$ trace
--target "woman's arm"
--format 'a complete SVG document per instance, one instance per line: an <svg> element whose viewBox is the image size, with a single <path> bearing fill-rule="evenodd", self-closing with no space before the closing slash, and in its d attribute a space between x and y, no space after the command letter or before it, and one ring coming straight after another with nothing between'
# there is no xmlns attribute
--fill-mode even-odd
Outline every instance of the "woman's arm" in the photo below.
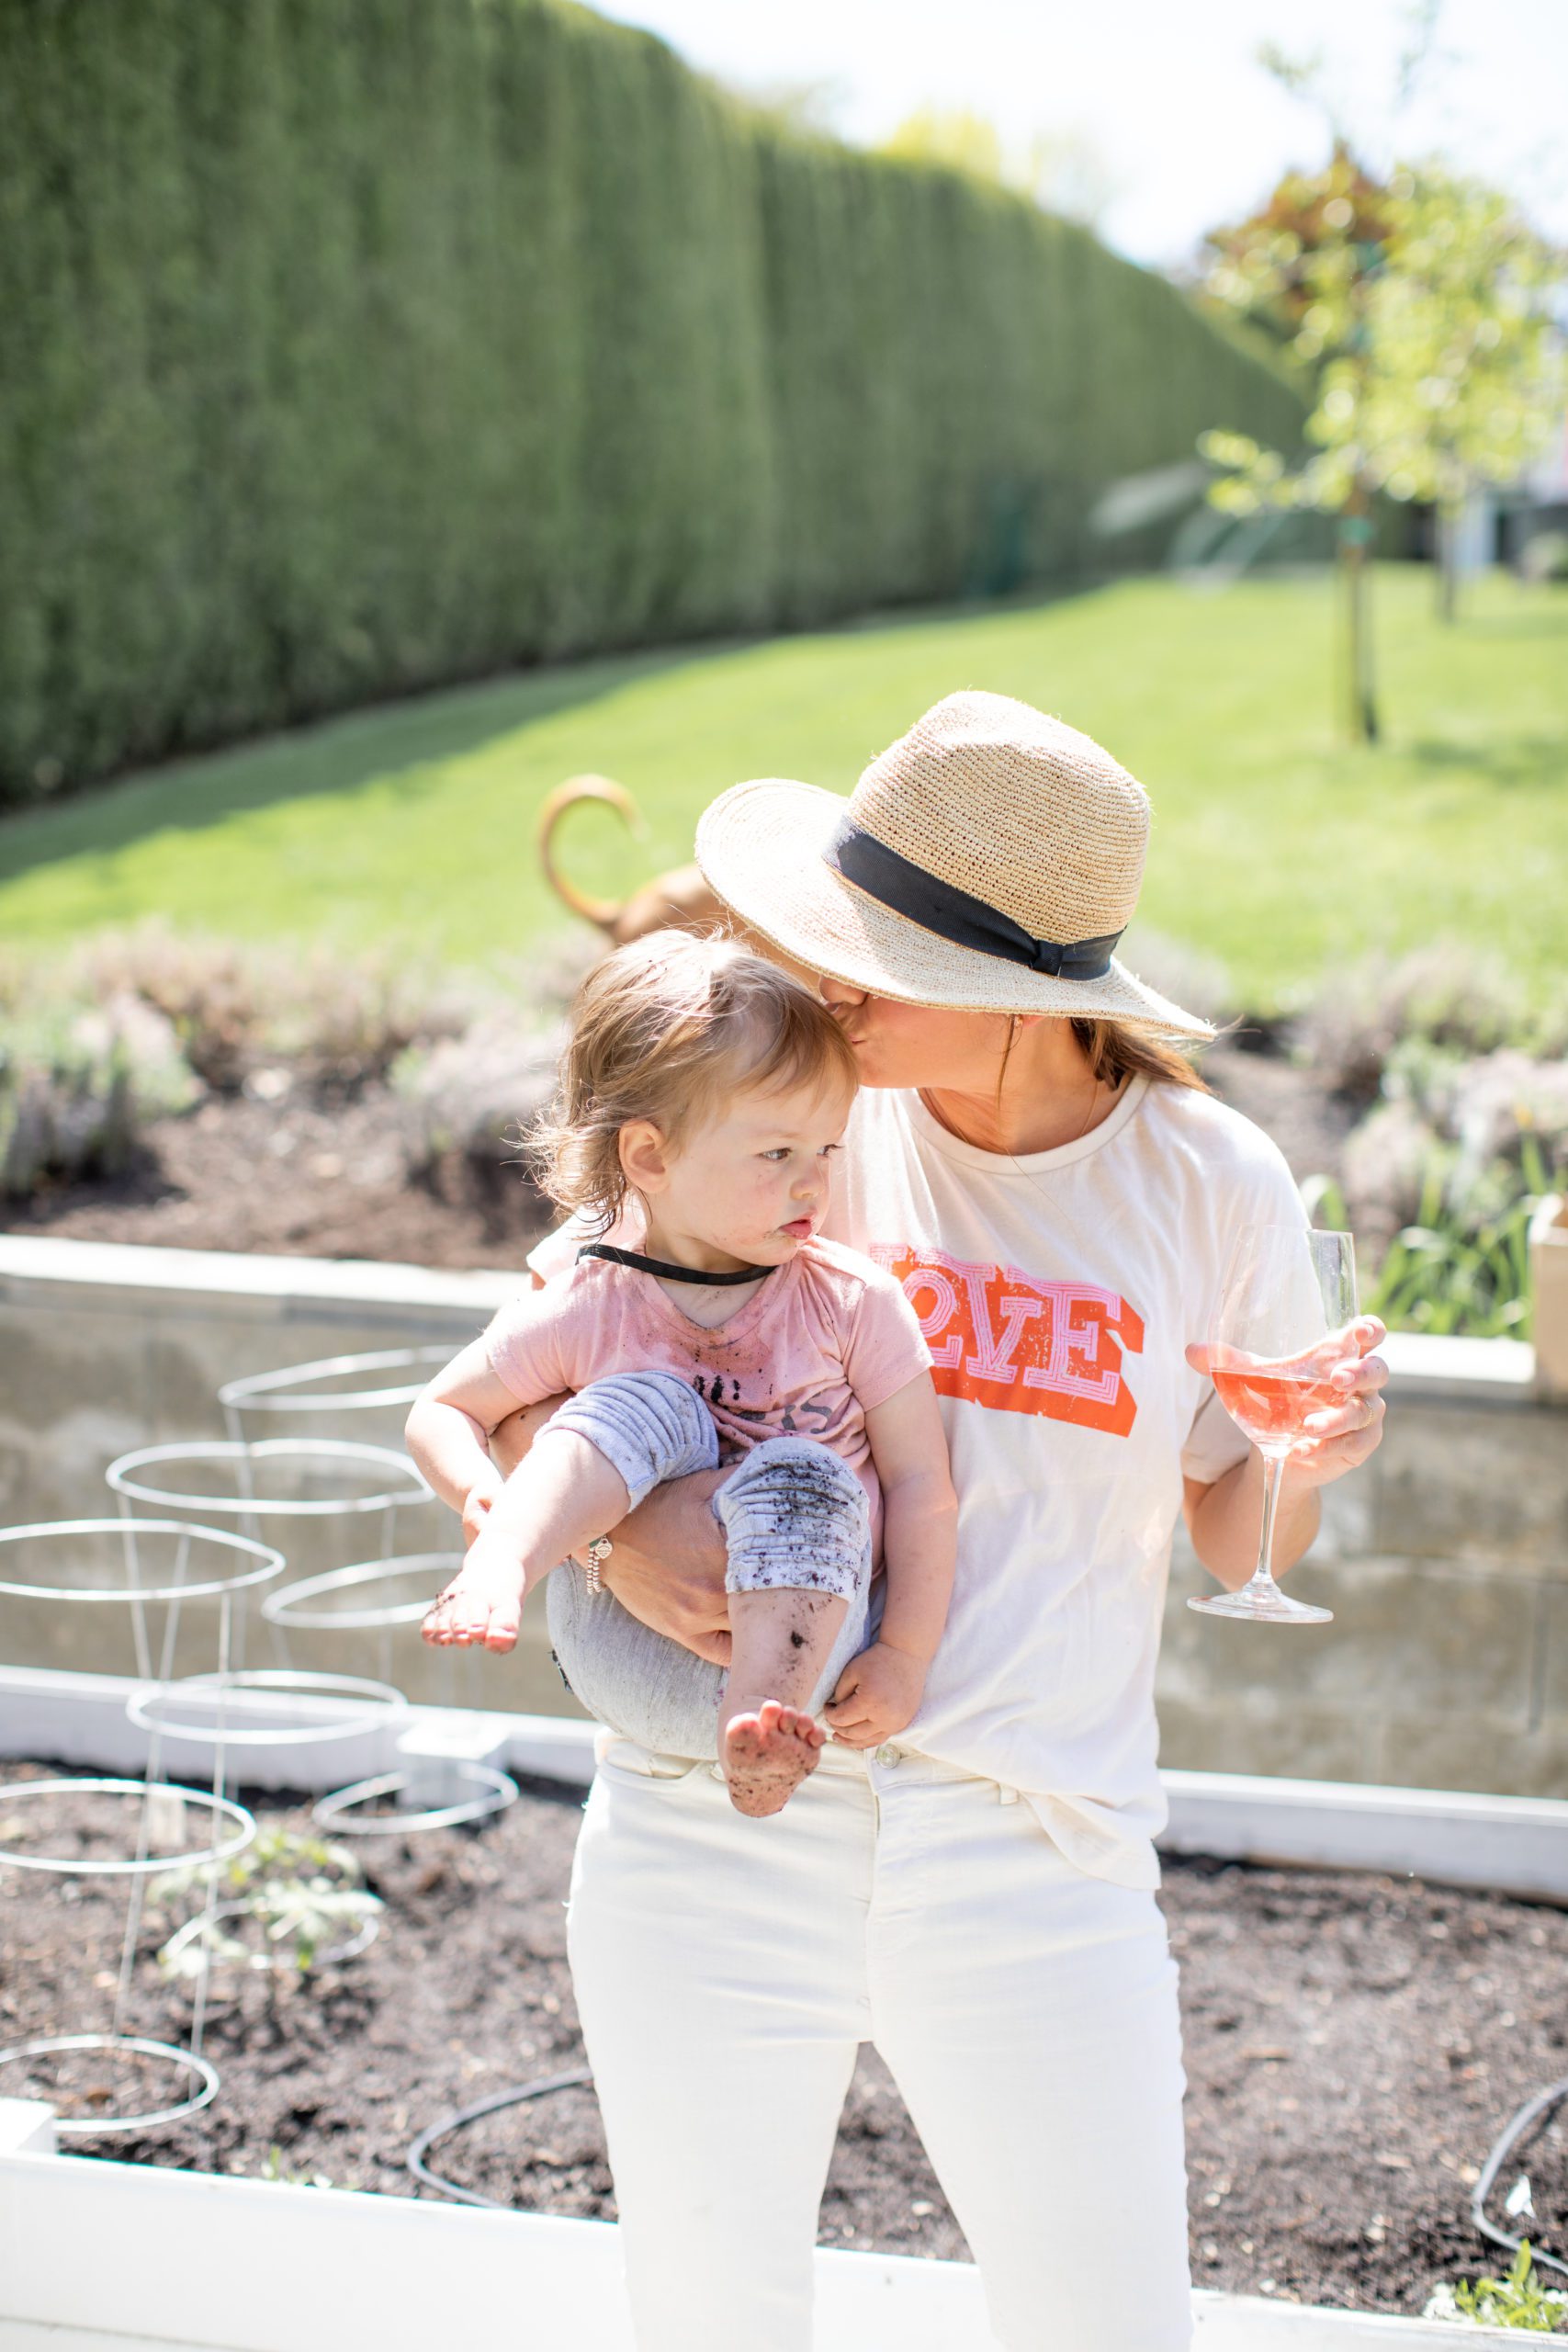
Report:
<svg viewBox="0 0 1568 2352"><path fill-rule="evenodd" d="M1309 1419L1310 1447L1291 1457L1283 1476L1272 1545L1274 1574L1280 1577L1303 1555L1318 1532L1321 1515L1318 1490L1364 1463L1381 1443L1386 1408L1382 1393L1387 1379L1386 1363L1373 1352L1386 1334L1381 1320L1368 1316L1349 1329L1358 1361L1342 1365L1333 1377L1345 1401ZM1193 1547L1201 1564L1229 1590L1247 1583L1256 1567L1263 1494L1263 1457L1252 1447L1244 1460L1212 1484L1184 1479L1184 1513ZM1208 1350L1200 1346L1186 1350L1192 1369L1207 1374Z"/></svg>
<svg viewBox="0 0 1568 2352"><path fill-rule="evenodd" d="M866 1429L884 1502L884 1557L887 1584L884 1616L876 1642L846 1668L824 1716L837 1738L855 1747L873 1746L910 1722L942 1633L951 1598L956 1547L956 1504L936 1394L928 1372L866 1416Z"/></svg>

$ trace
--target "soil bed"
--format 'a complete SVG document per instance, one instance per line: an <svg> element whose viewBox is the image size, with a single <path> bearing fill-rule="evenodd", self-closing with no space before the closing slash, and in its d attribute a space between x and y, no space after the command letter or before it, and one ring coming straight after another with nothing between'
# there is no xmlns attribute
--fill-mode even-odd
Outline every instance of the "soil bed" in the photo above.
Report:
<svg viewBox="0 0 1568 2352"><path fill-rule="evenodd" d="M1502 2123L1529 2094L1568 2073L1568 1912L1371 1875L1169 1861L1162 1898L1183 1973L1193 2259L1200 2284L1359 2309L1417 2312L1435 2282L1493 2267L1468 2218L1469 2186ZM387 1906L378 1938L362 1958L276 1987L256 1977L211 2016L206 2049L223 2077L214 2107L158 2137L72 2142L89 2154L411 2194L406 2149L423 2127L491 2091L581 2064L561 1912L580 1796L540 1784L483 1829L362 1843L361 1860ZM125 1881L63 1880L0 1868L0 2042L107 2026L126 1913ZM821 2212L824 2243L907 2254L962 2256L964 2245L886 2072L869 2052L856 2073ZM571 2215L613 2215L611 2187L592 2092L579 2089L499 2114L433 2152L434 2166L462 2184L523 2208ZM1568 2244L1568 2126L1559 2120L1508 2171L1529 2170L1541 2244ZM180 2041L189 1997L160 1978L145 1932L128 2030ZM63 1834L65 1815L18 1830L0 1785L1 1842ZM275 1818L304 1828L302 1806Z"/></svg>
<svg viewBox="0 0 1568 2352"><path fill-rule="evenodd" d="M350 1102L326 1103L291 1097L278 1104L215 1095L191 1114L153 1123L135 1165L115 1178L60 1186L28 1202L0 1203L0 1220L9 1230L61 1238L201 1250L367 1259L441 1268L518 1267L551 1215L511 1158L489 1166L457 1156L421 1177L410 1173L408 1110L387 1087L368 1085ZM1275 1136L1298 1178L1334 1170L1354 1114L1307 1072L1281 1060L1224 1045L1205 1055L1203 1068L1222 1096Z"/></svg>

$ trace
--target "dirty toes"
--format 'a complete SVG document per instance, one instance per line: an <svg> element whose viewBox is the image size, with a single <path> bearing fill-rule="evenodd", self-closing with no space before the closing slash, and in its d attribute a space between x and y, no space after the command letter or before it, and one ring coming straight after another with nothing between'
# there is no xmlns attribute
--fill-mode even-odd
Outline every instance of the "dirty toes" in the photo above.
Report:
<svg viewBox="0 0 1568 2352"><path fill-rule="evenodd" d="M770 1701L758 1713L737 1715L724 1729L721 1743L722 1761L731 1800L739 1811L751 1817L765 1817L780 1811L801 1782L816 1767L824 1736L809 1715Z"/></svg>

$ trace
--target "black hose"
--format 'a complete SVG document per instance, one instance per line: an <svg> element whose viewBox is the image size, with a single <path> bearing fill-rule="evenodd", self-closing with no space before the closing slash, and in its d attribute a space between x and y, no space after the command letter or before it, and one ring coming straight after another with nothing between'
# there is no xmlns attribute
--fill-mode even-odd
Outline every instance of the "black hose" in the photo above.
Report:
<svg viewBox="0 0 1568 2352"><path fill-rule="evenodd" d="M1522 2235L1513 2235L1495 2225L1484 2213L1485 2203L1506 2155L1524 2134L1568 2097L1568 2078L1537 2094L1516 2112L1492 2147L1472 2192L1472 2217L1477 2231L1491 2242L1517 2254L1524 2241ZM1568 2275L1568 2261L1542 2251L1530 2242L1533 2265Z"/></svg>
<svg viewBox="0 0 1568 2352"><path fill-rule="evenodd" d="M492 2094L448 2116L421 2132L411 2145L406 2161L408 2169L419 2182L446 2197L478 2206L503 2211L525 2210L459 2186L432 2171L423 2161L426 2153L441 2140L489 2114L565 2089L591 2084L591 2070L583 2068Z"/></svg>

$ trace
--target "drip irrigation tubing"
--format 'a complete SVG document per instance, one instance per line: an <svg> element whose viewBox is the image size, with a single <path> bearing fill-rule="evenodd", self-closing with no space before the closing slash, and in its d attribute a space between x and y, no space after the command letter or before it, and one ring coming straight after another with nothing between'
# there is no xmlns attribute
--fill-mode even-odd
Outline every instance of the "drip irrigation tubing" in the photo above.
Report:
<svg viewBox="0 0 1568 2352"><path fill-rule="evenodd" d="M411 2144L406 2160L409 2171L420 2183L448 2198L491 2210L514 2212L516 2206L462 2187L434 2172L423 2162L427 2152L440 2141L491 2113L559 2091L591 2084L592 2071L584 2067L489 2095L457 2111L422 2132Z"/></svg>
<svg viewBox="0 0 1568 2352"><path fill-rule="evenodd" d="M1484 2212L1485 2204L1506 2158L1520 2139L1568 2098L1568 2077L1536 2094L1517 2110L1493 2144L1472 2192L1472 2217L1477 2231L1491 2242L1517 2254L1524 2242L1523 2234L1512 2234L1493 2223ZM1568 2276L1568 2259L1543 2251L1531 2241L1531 2256L1534 2265Z"/></svg>

